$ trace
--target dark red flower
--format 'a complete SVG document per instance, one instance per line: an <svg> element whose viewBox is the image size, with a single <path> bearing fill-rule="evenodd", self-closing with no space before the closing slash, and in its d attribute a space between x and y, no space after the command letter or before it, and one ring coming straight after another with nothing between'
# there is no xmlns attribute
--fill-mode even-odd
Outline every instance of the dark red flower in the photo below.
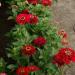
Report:
<svg viewBox="0 0 75 75"><path fill-rule="evenodd" d="M42 0L41 3L42 4L45 6L51 6L52 2L52 0Z"/></svg>
<svg viewBox="0 0 75 75"><path fill-rule="evenodd" d="M35 46L29 45L25 45L24 47L23 45L22 51L23 55L28 55L29 56L33 55L36 51L37 50L33 47Z"/></svg>
<svg viewBox="0 0 75 75"><path fill-rule="evenodd" d="M28 69L25 67L20 67L16 70L16 74L21 75L28 75Z"/></svg>
<svg viewBox="0 0 75 75"><path fill-rule="evenodd" d="M42 45L46 44L46 39L44 37L41 36L37 37L37 38L33 40L34 44L38 46L44 46Z"/></svg>
<svg viewBox="0 0 75 75"><path fill-rule="evenodd" d="M34 72L41 69L37 68L39 67L34 66L27 66L29 72Z"/></svg>
<svg viewBox="0 0 75 75"><path fill-rule="evenodd" d="M29 24L37 24L38 22L38 17L31 14L29 14L30 20L29 19Z"/></svg>
<svg viewBox="0 0 75 75"><path fill-rule="evenodd" d="M75 62L75 51L70 48L61 48L58 53L58 54L55 55L54 58L53 62L58 63L56 64L60 65L59 61L60 63L61 61L62 65L66 63L66 64L70 64L71 60L73 62Z"/></svg>
<svg viewBox="0 0 75 75"><path fill-rule="evenodd" d="M23 25L29 21L30 20L30 16L29 18L27 14L18 14L16 18L16 22L19 24Z"/></svg>
<svg viewBox="0 0 75 75"><path fill-rule="evenodd" d="M34 5L38 4L38 0L27 0L28 2L29 3L33 5Z"/></svg>
<svg viewBox="0 0 75 75"><path fill-rule="evenodd" d="M56 65L60 66L64 65L64 60L63 62L62 57L59 53L55 55L54 54L53 60L53 64L58 64Z"/></svg>
<svg viewBox="0 0 75 75"><path fill-rule="evenodd" d="M29 14L29 10L26 9L22 11L21 14Z"/></svg>

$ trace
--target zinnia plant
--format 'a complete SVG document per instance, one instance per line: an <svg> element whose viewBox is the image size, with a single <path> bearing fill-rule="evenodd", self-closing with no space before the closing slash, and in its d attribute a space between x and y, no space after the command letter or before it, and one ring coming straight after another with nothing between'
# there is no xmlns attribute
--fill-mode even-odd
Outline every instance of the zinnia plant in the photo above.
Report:
<svg viewBox="0 0 75 75"><path fill-rule="evenodd" d="M0 75L63 75L65 67L71 64L71 62L75 62L75 51L73 49L66 47L69 46L69 42L67 40L69 36L68 35L63 29L59 30L57 28L55 24L53 23L52 22L51 9L50 9L52 4L56 0L8 0L9 5L12 10L11 11L12 13L10 14L12 18L13 19L14 19L15 26L10 31L8 34L8 37L10 37L10 43L7 49L6 50L6 54L8 58L4 61L5 60L1 58L0 63Z"/></svg>

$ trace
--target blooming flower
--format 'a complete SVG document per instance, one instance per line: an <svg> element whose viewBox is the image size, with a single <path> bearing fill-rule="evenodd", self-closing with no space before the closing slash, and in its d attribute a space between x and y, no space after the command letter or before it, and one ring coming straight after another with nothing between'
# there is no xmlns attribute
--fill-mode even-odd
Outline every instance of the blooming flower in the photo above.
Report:
<svg viewBox="0 0 75 75"><path fill-rule="evenodd" d="M29 19L29 24L37 24L38 22L38 17L31 14L29 14L30 20Z"/></svg>
<svg viewBox="0 0 75 75"><path fill-rule="evenodd" d="M16 70L16 74L21 75L28 75L28 69L25 67L20 67Z"/></svg>
<svg viewBox="0 0 75 75"><path fill-rule="evenodd" d="M24 47L23 45L22 51L23 55L29 55L29 56L33 55L36 51L37 50L33 47L35 46L29 45L25 45Z"/></svg>
<svg viewBox="0 0 75 75"><path fill-rule="evenodd" d="M27 66L29 72L34 72L41 69L37 68L39 67L34 66Z"/></svg>
<svg viewBox="0 0 75 75"><path fill-rule="evenodd" d="M2 73L0 73L0 75L8 75L4 72Z"/></svg>
<svg viewBox="0 0 75 75"><path fill-rule="evenodd" d="M37 38L33 40L34 44L41 47L42 46L45 44L46 44L46 39L44 37L41 36L37 37Z"/></svg>
<svg viewBox="0 0 75 75"><path fill-rule="evenodd" d="M28 2L29 3L33 5L34 5L38 4L38 0L27 0Z"/></svg>
<svg viewBox="0 0 75 75"><path fill-rule="evenodd" d="M54 54L53 60L53 64L58 64L56 65L60 66L64 65L64 60L63 62L62 57L59 53L55 55Z"/></svg>
<svg viewBox="0 0 75 75"><path fill-rule="evenodd" d="M26 9L22 11L21 14L29 14L29 10Z"/></svg>
<svg viewBox="0 0 75 75"><path fill-rule="evenodd" d="M54 57L54 61L53 62L59 65L62 65L66 63L66 64L70 64L71 60L73 62L75 62L75 51L70 48L61 48L58 53L58 55L57 53Z"/></svg>
<svg viewBox="0 0 75 75"><path fill-rule="evenodd" d="M18 14L16 18L16 21L17 23L22 25L28 22L30 18L30 16L29 18L27 14Z"/></svg>
<svg viewBox="0 0 75 75"><path fill-rule="evenodd" d="M41 3L42 4L45 6L50 6L52 4L52 0L42 0Z"/></svg>
<svg viewBox="0 0 75 75"><path fill-rule="evenodd" d="M68 38L68 34L63 30L65 29L62 29L58 31L58 35L62 38Z"/></svg>
<svg viewBox="0 0 75 75"><path fill-rule="evenodd" d="M60 36L61 40L61 43L66 46L67 45L69 45L68 40L67 42L68 34L63 30L65 29L61 29L60 32L59 30L57 34Z"/></svg>

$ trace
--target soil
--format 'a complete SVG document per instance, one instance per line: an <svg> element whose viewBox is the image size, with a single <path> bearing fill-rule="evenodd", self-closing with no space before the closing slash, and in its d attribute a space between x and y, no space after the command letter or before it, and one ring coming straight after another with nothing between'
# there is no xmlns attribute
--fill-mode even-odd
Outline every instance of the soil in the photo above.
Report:
<svg viewBox="0 0 75 75"><path fill-rule="evenodd" d="M58 0L58 2L53 6L54 18L54 22L58 23L58 27L62 29L66 29L64 30L69 34L69 38L70 46L71 48L75 49L75 0ZM67 70L65 73L67 74L65 75L75 75L75 63L70 65L72 66L68 69Z"/></svg>

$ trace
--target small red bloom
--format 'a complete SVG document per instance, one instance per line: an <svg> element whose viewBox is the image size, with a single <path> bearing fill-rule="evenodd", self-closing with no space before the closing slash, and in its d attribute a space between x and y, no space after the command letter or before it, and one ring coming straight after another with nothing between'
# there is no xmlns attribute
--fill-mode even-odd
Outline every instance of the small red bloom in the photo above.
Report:
<svg viewBox="0 0 75 75"><path fill-rule="evenodd" d="M16 74L21 75L28 75L28 69L25 67L20 67L16 70Z"/></svg>
<svg viewBox="0 0 75 75"><path fill-rule="evenodd" d="M17 14L16 21L17 23L22 25L28 22L30 18L30 16L29 18L27 14L19 14L18 16Z"/></svg>
<svg viewBox="0 0 75 75"><path fill-rule="evenodd" d="M66 39L62 38L61 42L63 46L64 45L65 46L69 45L69 43Z"/></svg>
<svg viewBox="0 0 75 75"><path fill-rule="evenodd" d="M29 72L34 72L41 69L37 68L39 67L33 66L29 66L27 67Z"/></svg>
<svg viewBox="0 0 75 75"><path fill-rule="evenodd" d="M37 24L38 22L38 17L31 14L29 14L30 17L29 24Z"/></svg>
<svg viewBox="0 0 75 75"><path fill-rule="evenodd" d="M26 9L22 11L21 14L29 14L29 10Z"/></svg>
<svg viewBox="0 0 75 75"><path fill-rule="evenodd" d="M46 44L46 39L44 37L41 36L37 37L35 40L34 38L34 42L33 40L34 44L41 47L42 46L45 44Z"/></svg>
<svg viewBox="0 0 75 75"><path fill-rule="evenodd" d="M29 3L33 5L34 5L38 4L38 0L27 0L28 2Z"/></svg>
<svg viewBox="0 0 75 75"><path fill-rule="evenodd" d="M58 35L63 38L68 38L68 34L63 30L65 29L60 29L62 30L58 31Z"/></svg>
<svg viewBox="0 0 75 75"><path fill-rule="evenodd" d="M52 2L52 0L42 0L41 3L42 4L45 6L51 6Z"/></svg>
<svg viewBox="0 0 75 75"><path fill-rule="evenodd" d="M29 56L33 55L36 51L37 50L33 47L35 46L29 45L25 45L24 47L23 45L22 51L23 55L29 55Z"/></svg>

